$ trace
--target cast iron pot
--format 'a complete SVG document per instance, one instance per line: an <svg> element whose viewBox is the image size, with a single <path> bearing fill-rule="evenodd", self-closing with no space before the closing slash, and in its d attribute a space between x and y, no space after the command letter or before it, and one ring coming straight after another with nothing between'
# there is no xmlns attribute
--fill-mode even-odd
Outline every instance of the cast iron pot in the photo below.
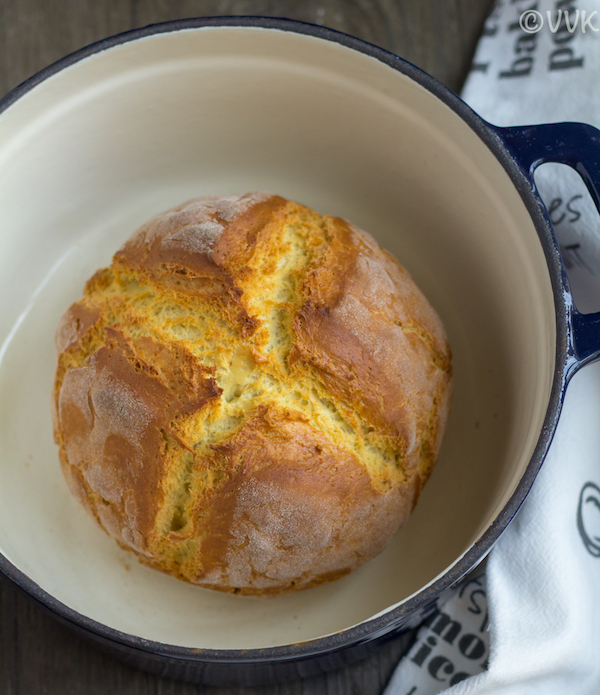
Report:
<svg viewBox="0 0 600 695"><path fill-rule="evenodd" d="M413 66L376 47L324 28L281 20L246 18L183 20L138 30L94 44L41 72L0 101L0 340L0 544L2 572L60 618L140 666L174 677L209 683L256 683L308 676L360 657L381 642L418 623L488 553L525 498L549 448L569 377L600 354L600 314L583 315L575 309L549 218L535 190L533 171L542 161L564 162L582 174L596 203L600 178L598 131L581 123L499 129L483 121L449 90ZM50 396L55 363L53 336L60 315L80 294L85 281L150 215L197 195L234 193L263 189L300 201L324 213L346 217L375 236L409 270L444 320L454 354L454 405L439 462L413 516L381 555L341 581L269 601L222 595L190 586L141 566L100 531L65 489L51 432Z"/></svg>

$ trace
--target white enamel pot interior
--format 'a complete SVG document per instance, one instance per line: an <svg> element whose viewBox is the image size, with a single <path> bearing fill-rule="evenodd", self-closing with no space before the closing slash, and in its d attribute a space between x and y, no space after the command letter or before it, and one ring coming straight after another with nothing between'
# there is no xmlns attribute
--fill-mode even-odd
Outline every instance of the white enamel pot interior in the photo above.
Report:
<svg viewBox="0 0 600 695"><path fill-rule="evenodd" d="M485 554L522 499L529 462L541 458L539 441L556 388L557 321L551 275L533 218L504 166L467 121L397 62L345 36L283 22L226 20L168 25L121 36L62 61L7 97L0 118L0 448L0 548L5 572L58 615L111 643L182 661L239 663L305 660L321 652L336 652L406 626ZM70 494L63 480L52 435L50 400L55 363L54 334L59 317L80 296L85 282L143 221L159 211L198 195L235 193L264 189L352 221L375 236L411 273L443 319L452 346L455 384L452 411L439 462L412 517L380 556L335 583L269 601L223 595L189 585L144 567L103 533Z"/></svg>

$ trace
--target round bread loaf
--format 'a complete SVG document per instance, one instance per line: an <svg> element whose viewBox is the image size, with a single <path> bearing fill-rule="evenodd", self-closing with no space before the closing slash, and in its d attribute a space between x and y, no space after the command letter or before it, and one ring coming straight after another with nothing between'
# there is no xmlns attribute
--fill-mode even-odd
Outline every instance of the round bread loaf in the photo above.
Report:
<svg viewBox="0 0 600 695"><path fill-rule="evenodd" d="M63 471L71 489L108 534L150 566L201 586L243 594L274 594L310 587L342 576L381 551L412 510L435 461L450 407L451 354L441 322L407 272L367 234L343 219L325 216L275 195L256 193L238 196L198 198L157 216L141 227L115 255L111 267L99 271L87 282L84 297L64 314L57 332L58 365L54 390L54 425Z"/></svg>

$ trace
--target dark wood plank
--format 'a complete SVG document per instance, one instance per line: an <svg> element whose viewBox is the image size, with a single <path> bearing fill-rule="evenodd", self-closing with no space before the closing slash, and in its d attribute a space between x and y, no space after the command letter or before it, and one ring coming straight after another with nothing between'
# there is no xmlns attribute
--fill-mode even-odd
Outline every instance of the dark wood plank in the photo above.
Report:
<svg viewBox="0 0 600 695"><path fill-rule="evenodd" d="M255 15L286 17L323 25L358 37L392 51L429 72L458 92L467 73L473 51L492 0L296 0L100 0L0 0L0 96L48 64L81 47L112 34L153 23L194 16ZM190 695L201 692L217 695L377 695L382 692L400 656L406 649L412 636L404 636L380 648L369 658L350 667L305 681L255 688L210 688L174 681L149 674L122 663L58 622L4 578L0 576L0 695L81 695Z"/></svg>
<svg viewBox="0 0 600 695"><path fill-rule="evenodd" d="M475 44L490 5L490 0L419 0L327 0L214 0L111 0L1 0L0 5L0 95L5 93L48 64L81 47L112 34L158 22L197 16L252 15L286 17L323 25L358 37L394 52L430 73L455 90L459 90L466 75Z"/></svg>
<svg viewBox="0 0 600 695"><path fill-rule="evenodd" d="M97 2L90 0L1 0L0 5L0 95L4 94L32 75L53 62L80 48L105 37L131 28L133 17L133 0L104 0Z"/></svg>

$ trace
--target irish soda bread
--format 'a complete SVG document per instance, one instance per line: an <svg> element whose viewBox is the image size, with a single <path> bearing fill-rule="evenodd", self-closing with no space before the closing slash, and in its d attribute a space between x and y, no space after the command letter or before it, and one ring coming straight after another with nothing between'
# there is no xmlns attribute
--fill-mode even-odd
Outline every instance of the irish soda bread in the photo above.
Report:
<svg viewBox="0 0 600 695"><path fill-rule="evenodd" d="M107 533L149 565L193 583L234 593L264 595L305 588L338 578L380 552L411 511L435 462L449 409L451 358L442 323L406 271L367 234L344 220L324 215L274 195L257 193L238 196L198 198L157 216L141 227L115 255L111 267L97 272L87 283L83 298L66 312L57 331L58 364L54 392L54 422L61 463L70 488Z"/></svg>

